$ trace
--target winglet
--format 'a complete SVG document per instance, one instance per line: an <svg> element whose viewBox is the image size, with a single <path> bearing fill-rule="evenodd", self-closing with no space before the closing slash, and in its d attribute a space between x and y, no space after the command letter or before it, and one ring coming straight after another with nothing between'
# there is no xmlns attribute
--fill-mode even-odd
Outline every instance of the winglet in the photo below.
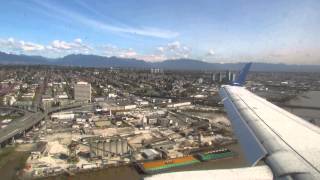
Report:
<svg viewBox="0 0 320 180"><path fill-rule="evenodd" d="M252 64L253 63L247 63L244 67L240 72L236 79L232 84L232 85L239 86L243 86L245 84L246 78Z"/></svg>

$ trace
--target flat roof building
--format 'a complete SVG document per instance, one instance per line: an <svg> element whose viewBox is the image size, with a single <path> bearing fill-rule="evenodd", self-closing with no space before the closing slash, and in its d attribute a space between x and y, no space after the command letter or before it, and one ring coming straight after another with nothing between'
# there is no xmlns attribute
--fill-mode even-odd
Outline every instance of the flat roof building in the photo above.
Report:
<svg viewBox="0 0 320 180"><path fill-rule="evenodd" d="M91 84L90 84L86 82L77 82L79 83L75 84L74 89L74 99L77 101L87 102L91 102Z"/></svg>

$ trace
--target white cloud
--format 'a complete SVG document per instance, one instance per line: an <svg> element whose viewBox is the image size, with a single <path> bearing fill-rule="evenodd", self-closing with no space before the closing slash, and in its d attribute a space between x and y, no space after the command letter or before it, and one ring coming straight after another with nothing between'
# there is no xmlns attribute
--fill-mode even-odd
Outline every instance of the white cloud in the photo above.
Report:
<svg viewBox="0 0 320 180"><path fill-rule="evenodd" d="M52 43L51 47L55 49L64 50L72 49L71 48L71 44L64 42L66 41L54 40Z"/></svg>
<svg viewBox="0 0 320 180"><path fill-rule="evenodd" d="M82 39L78 38L77 37L74 41L75 43L82 44Z"/></svg>
<svg viewBox="0 0 320 180"><path fill-rule="evenodd" d="M54 40L49 44L45 45L32 42L28 42L23 40L16 40L13 38L10 38L6 39L0 39L0 51L3 51L13 53L32 55L41 55L53 57L58 57L74 53L80 53L87 54L89 53L94 49L89 46L83 43L81 39L80 38L74 39L75 40L69 42L61 40Z"/></svg>
<svg viewBox="0 0 320 180"><path fill-rule="evenodd" d="M213 56L209 56L207 55L208 53L204 56L203 57L206 61L211 62L221 62L221 61L226 63L239 62L246 62L250 61L255 62L280 63L291 64L319 64L320 60L320 53L318 49L316 48L304 48L306 49L300 48L280 48L276 50L265 50L261 52L257 53L258 52L243 53L225 54L217 53Z"/></svg>
<svg viewBox="0 0 320 180"><path fill-rule="evenodd" d="M40 51L45 49L46 48L42 45L28 42L20 41L19 40L20 46L20 48L24 51Z"/></svg>
<svg viewBox="0 0 320 180"><path fill-rule="evenodd" d="M162 61L168 59L165 55L157 54L151 54L147 55L139 55L137 59L141 59L146 61L153 62Z"/></svg>
<svg viewBox="0 0 320 180"><path fill-rule="evenodd" d="M15 39L14 41L14 38L10 37L9 39L8 37L8 43L14 43Z"/></svg>
<svg viewBox="0 0 320 180"><path fill-rule="evenodd" d="M214 56L216 54L214 50L212 49L211 49L207 52L207 56Z"/></svg>
<svg viewBox="0 0 320 180"><path fill-rule="evenodd" d="M132 49L127 49L129 50L124 50L119 53L119 57L126 58L136 58L138 54L137 52L136 52Z"/></svg>
<svg viewBox="0 0 320 180"><path fill-rule="evenodd" d="M17 40L11 37L6 39L0 39L0 50L9 53L32 55L41 55L47 57L61 57L66 55L75 53L88 54L93 54L105 56L113 56L125 58L134 58L149 61L162 61L168 59L190 58L194 58L191 48L178 41L175 41L155 48L154 52L142 54L132 48L122 48L112 45L90 46L79 38L77 38L71 41L55 40L47 44L42 44L21 40ZM201 56L198 57L209 62L228 62L255 61L259 61L261 62L266 61L274 63L301 64L319 64L320 56L319 50L316 48L283 48L275 51L264 51L260 53L242 54L234 54L228 55L219 53L218 55L213 49L210 49Z"/></svg>
<svg viewBox="0 0 320 180"><path fill-rule="evenodd" d="M60 6L58 6L52 3L44 1L35 1L37 4L43 8L45 8L49 11L53 11L53 13L57 15L52 17L57 18L63 20L70 19L77 22L89 27L92 28L103 30L110 32L125 33L135 35L147 36L151 37L164 38L170 39L179 36L179 33L174 31L156 28L154 27L131 27L127 25L123 25L123 22L119 22L122 25L108 24L103 21L99 21L96 19L85 16L76 12L71 11L70 9L66 9ZM48 15L47 14L46 11L44 14Z"/></svg>
<svg viewBox="0 0 320 180"><path fill-rule="evenodd" d="M23 52L40 51L45 49L46 48L42 45L30 42L20 41L15 40L15 39L11 37L7 39L0 39L0 48L6 50L10 52L14 52L16 51Z"/></svg>
<svg viewBox="0 0 320 180"><path fill-rule="evenodd" d="M70 42L68 42L60 40L55 40L49 45L47 47L48 50L51 50L64 53L89 53L92 49L91 47L83 43L81 39L79 38L77 38Z"/></svg>
<svg viewBox="0 0 320 180"><path fill-rule="evenodd" d="M21 40L18 41L13 38L9 38L7 39L0 39L0 51L4 51L10 53L32 55L41 55L47 57L61 57L70 54L74 53L89 54L93 54L105 56L109 57L114 56L124 58L134 58L149 61L161 61L167 59L166 55L162 54L163 53L157 54L141 54L137 52L132 48L120 48L116 46L112 45L106 45L91 47L84 42L79 38L74 39L73 41L55 40L48 44L39 44L31 42L28 42ZM162 49L164 52L164 48L159 48Z"/></svg>
<svg viewBox="0 0 320 180"><path fill-rule="evenodd" d="M168 59L165 54L160 53L150 54L141 54L131 48L120 48L116 46L112 45L108 44L110 45L105 45L101 47L102 53L102 55L109 57L116 56L114 57L129 58L133 58L152 62L161 61ZM157 48L157 50L162 50L162 48Z"/></svg>
<svg viewBox="0 0 320 180"><path fill-rule="evenodd" d="M164 46L160 46L156 48L158 54L164 55L167 59L172 59L189 58L191 55L192 49L189 47L184 45L178 41L174 41L169 43Z"/></svg>
<svg viewBox="0 0 320 180"><path fill-rule="evenodd" d="M173 51L178 49L182 46L181 45L179 41L174 41L176 42L168 43L167 47L168 49Z"/></svg>
<svg viewBox="0 0 320 180"><path fill-rule="evenodd" d="M162 46L158 47L157 46L157 50L162 53L163 53L165 49L163 48L165 47L160 47Z"/></svg>
<svg viewBox="0 0 320 180"><path fill-rule="evenodd" d="M101 47L102 55L104 55L108 57L117 56L115 57L128 58L136 58L138 55L138 53L131 48L120 48L116 46L108 44L109 45L104 45Z"/></svg>

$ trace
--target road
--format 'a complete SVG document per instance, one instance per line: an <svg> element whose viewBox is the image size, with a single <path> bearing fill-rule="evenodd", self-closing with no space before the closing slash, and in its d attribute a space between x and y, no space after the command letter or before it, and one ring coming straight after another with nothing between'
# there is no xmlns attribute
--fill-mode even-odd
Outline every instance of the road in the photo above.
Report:
<svg viewBox="0 0 320 180"><path fill-rule="evenodd" d="M39 122L43 119L45 115L43 113L39 112L35 113L27 112L23 117L16 119L6 127L0 130L0 143L2 143L15 136L19 134L21 134L25 131L29 129Z"/></svg>
<svg viewBox="0 0 320 180"><path fill-rule="evenodd" d="M15 136L23 133L31 128L42 120L49 114L63 110L71 109L75 108L84 107L88 106L88 104L71 104L66 106L60 107L56 107L51 109L45 113L41 112L42 111L36 112L29 112L24 110L20 110L25 112L25 114L23 117L16 119L12 122L6 127L2 129L0 129L0 145ZM1 108L13 109L17 110L17 108L9 107L0 107ZM94 104L89 104L92 105Z"/></svg>
<svg viewBox="0 0 320 180"><path fill-rule="evenodd" d="M32 127L41 121L45 116L45 114L40 111L38 111L39 107L41 107L41 98L45 90L45 88L47 84L47 78L45 74L43 82L40 85L36 93L35 98L33 102L33 105L35 112L32 112L20 109L13 107L0 107L0 108L4 108L18 110L22 111L25 113L23 117L16 119L6 127L2 129L0 129L0 144L1 144L11 138L16 136L16 135L24 133L24 132Z"/></svg>
<svg viewBox="0 0 320 180"><path fill-rule="evenodd" d="M37 110L41 107L42 101L42 95L44 94L47 84L47 76L46 73L43 80L37 89L36 94L35 92L35 97L33 102L33 106L35 110L35 111L39 111Z"/></svg>

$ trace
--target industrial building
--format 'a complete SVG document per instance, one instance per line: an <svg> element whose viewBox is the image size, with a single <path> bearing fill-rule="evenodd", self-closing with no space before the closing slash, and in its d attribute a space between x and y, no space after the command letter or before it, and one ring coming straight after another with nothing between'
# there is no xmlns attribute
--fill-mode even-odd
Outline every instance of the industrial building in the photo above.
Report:
<svg viewBox="0 0 320 180"><path fill-rule="evenodd" d="M131 150L126 139L118 136L114 136L116 137L106 137L104 138L100 137L96 137L86 138L86 141L90 141L89 142L90 151L95 153L95 155L99 156L103 156L122 155L130 153Z"/></svg>
<svg viewBox="0 0 320 180"><path fill-rule="evenodd" d="M153 149L145 149L140 152L142 152L142 156L146 159L149 160L153 160L159 158L160 158L160 153Z"/></svg>

